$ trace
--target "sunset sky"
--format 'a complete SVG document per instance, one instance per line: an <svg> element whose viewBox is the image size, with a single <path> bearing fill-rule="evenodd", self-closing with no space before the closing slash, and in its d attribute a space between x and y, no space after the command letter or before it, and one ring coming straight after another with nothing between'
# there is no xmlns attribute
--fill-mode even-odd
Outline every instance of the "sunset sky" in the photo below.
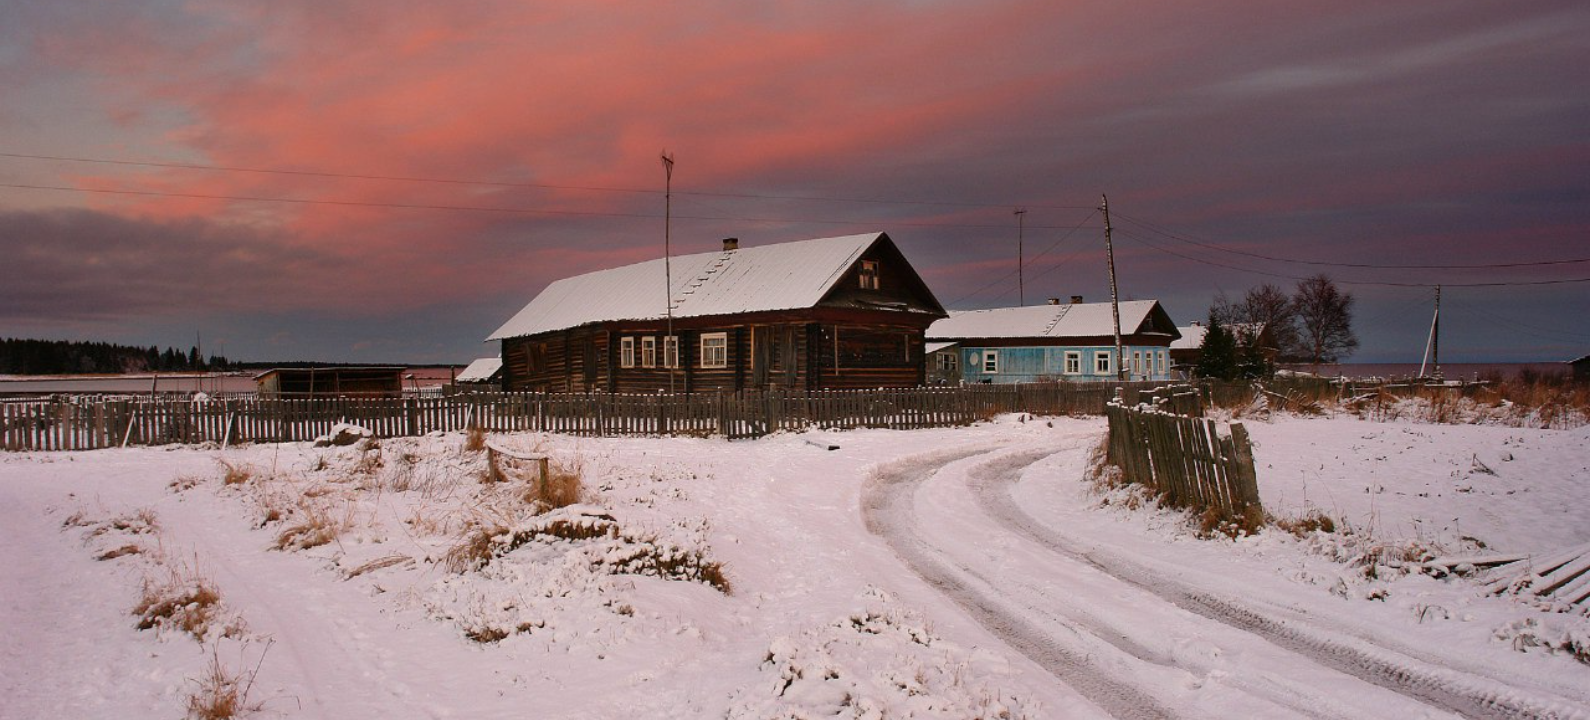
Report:
<svg viewBox="0 0 1590 720"><path fill-rule="evenodd" d="M1436 283L1443 283L1443 361L1566 360L1590 353L1590 4L1580 0L1281 3L1233 0L1181 3L1126 1L579 2L276 0L269 2L0 0L0 335L187 346L202 332L206 351L246 360L461 362L496 351L481 341L553 279L661 256L664 226L662 150L674 153L673 251L707 252L732 235L744 246L880 230L890 234L949 309L1016 305L1017 207L1025 207L1026 303L1076 294L1108 300L1100 195L1109 194L1122 298L1159 299L1179 324L1204 317L1214 296L1326 272L1357 297L1358 361L1419 361Z"/></svg>

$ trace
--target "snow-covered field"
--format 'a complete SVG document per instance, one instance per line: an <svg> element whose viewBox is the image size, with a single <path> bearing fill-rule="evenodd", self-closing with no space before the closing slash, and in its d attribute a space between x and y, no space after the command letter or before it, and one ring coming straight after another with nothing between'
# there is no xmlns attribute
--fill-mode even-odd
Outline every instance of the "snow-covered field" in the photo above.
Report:
<svg viewBox="0 0 1590 720"><path fill-rule="evenodd" d="M972 427L946 430L813 432L745 441L505 435L493 442L549 454L556 465L580 470L587 496L584 503L538 515L521 482L486 483L486 458L458 434L319 449L305 444L0 454L0 718L180 718L214 673L244 682L254 718L621 718L1590 717L1590 621L1582 613L1482 593L1476 578L1415 572L1407 557L1545 552L1590 542L1590 432L1292 417L1250 422L1265 507L1280 518L1322 513L1340 523L1337 531L1200 540L1183 515L1143 506L1128 490L1101 491L1085 480L1088 455L1103 435L1103 419L1005 417Z"/></svg>

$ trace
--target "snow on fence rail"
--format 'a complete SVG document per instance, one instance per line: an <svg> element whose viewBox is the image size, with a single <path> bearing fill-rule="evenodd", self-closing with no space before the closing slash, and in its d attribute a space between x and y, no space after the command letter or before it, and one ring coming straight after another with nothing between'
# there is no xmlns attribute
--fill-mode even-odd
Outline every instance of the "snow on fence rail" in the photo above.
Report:
<svg viewBox="0 0 1590 720"><path fill-rule="evenodd" d="M1251 445L1242 423L1231 423L1229 436L1221 436L1214 421L1181 415L1146 405L1131 408L1122 403L1110 403L1105 410L1109 425L1108 461L1121 469L1124 479L1152 488L1177 507L1216 508L1230 517L1241 518L1256 526L1263 518Z"/></svg>
<svg viewBox="0 0 1590 720"><path fill-rule="evenodd" d="M419 397L365 398L360 397L180 399L71 397L0 403L0 446L7 450L85 450L132 445L304 441L326 434L339 421L361 425L378 437L410 436L480 427L491 432L542 431L584 435L718 435L734 438L756 437L783 430L875 427L902 429L955 426L1009 412L1044 414L1101 414L1118 387L1130 398L1158 386L1153 383L1036 383L958 387L797 392L769 391L678 394L540 393L474 393L435 398Z"/></svg>

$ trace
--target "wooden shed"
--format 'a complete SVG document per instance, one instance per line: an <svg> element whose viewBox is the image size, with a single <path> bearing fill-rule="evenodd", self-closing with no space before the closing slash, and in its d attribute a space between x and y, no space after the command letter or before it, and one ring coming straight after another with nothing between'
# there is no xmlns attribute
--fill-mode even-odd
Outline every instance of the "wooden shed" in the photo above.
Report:
<svg viewBox="0 0 1590 720"><path fill-rule="evenodd" d="M797 389L905 387L924 384L924 329L946 312L890 238L882 232L743 248L730 238L719 251L672 257L670 282L662 259L556 280L487 340L501 342L504 390L643 392L784 388Z"/></svg>
<svg viewBox="0 0 1590 720"><path fill-rule="evenodd" d="M405 368L400 366L318 366L314 367L275 368L255 376L258 394L262 396L299 397L325 396L364 397L394 397L402 394Z"/></svg>

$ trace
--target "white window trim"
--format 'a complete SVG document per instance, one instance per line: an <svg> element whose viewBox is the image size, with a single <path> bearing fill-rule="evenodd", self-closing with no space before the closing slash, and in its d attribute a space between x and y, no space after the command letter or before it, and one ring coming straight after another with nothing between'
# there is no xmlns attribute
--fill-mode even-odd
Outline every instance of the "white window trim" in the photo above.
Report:
<svg viewBox="0 0 1590 720"><path fill-rule="evenodd" d="M1106 350L1094 351L1094 364L1093 366L1095 375L1113 375L1114 371L1113 355L1113 351Z"/></svg>
<svg viewBox="0 0 1590 720"><path fill-rule="evenodd" d="M999 350L987 349L982 351L981 366L983 374L999 374Z"/></svg>
<svg viewBox="0 0 1590 720"><path fill-rule="evenodd" d="M727 332L705 333L700 336L700 368L727 368Z"/></svg>
<svg viewBox="0 0 1590 720"><path fill-rule="evenodd" d="M648 368L656 367L656 336L643 336L641 340L640 363L641 367Z"/></svg>
<svg viewBox="0 0 1590 720"><path fill-rule="evenodd" d="M675 368L679 367L679 340L678 336L664 336L663 340L662 359L662 366L666 368Z"/></svg>
<svg viewBox="0 0 1590 720"><path fill-rule="evenodd" d="M634 368L636 359L634 338L626 336L620 339L620 367L625 368Z"/></svg>
<svg viewBox="0 0 1590 720"><path fill-rule="evenodd" d="M957 369L959 358L957 354L952 352L939 353L939 369L943 371L953 371Z"/></svg>
<svg viewBox="0 0 1590 720"><path fill-rule="evenodd" d="M1076 350L1069 350L1064 352L1062 371L1064 375L1079 375L1083 373L1082 358L1082 351Z"/></svg>
<svg viewBox="0 0 1590 720"><path fill-rule="evenodd" d="M1132 362L1132 373L1135 375L1143 375L1143 355L1142 351L1133 351Z"/></svg>

